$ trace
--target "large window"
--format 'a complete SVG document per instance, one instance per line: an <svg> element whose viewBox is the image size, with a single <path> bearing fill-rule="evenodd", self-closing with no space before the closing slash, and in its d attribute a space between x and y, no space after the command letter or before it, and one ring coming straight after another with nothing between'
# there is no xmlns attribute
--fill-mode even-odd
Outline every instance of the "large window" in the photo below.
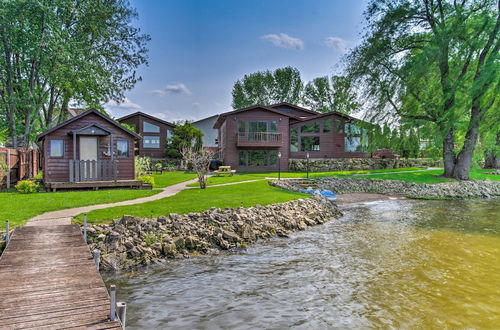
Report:
<svg viewBox="0 0 500 330"><path fill-rule="evenodd" d="M246 125L245 121L241 121L241 119L238 123L238 131L240 136L244 136L246 131Z"/></svg>
<svg viewBox="0 0 500 330"><path fill-rule="evenodd" d="M336 133L340 134L344 133L342 121L338 119L336 121L335 119L336 127Z"/></svg>
<svg viewBox="0 0 500 330"><path fill-rule="evenodd" d="M116 155L119 157L129 157L129 144L127 140L117 140Z"/></svg>
<svg viewBox="0 0 500 330"><path fill-rule="evenodd" d="M355 125L356 124L349 123L345 123L345 130L344 130L346 134L361 134L360 128Z"/></svg>
<svg viewBox="0 0 500 330"><path fill-rule="evenodd" d="M50 140L50 157L63 157L64 155L64 140Z"/></svg>
<svg viewBox="0 0 500 330"><path fill-rule="evenodd" d="M332 132L333 126L333 122L331 118L330 118L323 121L323 133L328 133Z"/></svg>
<svg viewBox="0 0 500 330"><path fill-rule="evenodd" d="M361 137L357 136L348 136L344 138L344 148L345 152L362 152L362 148Z"/></svg>
<svg viewBox="0 0 500 330"><path fill-rule="evenodd" d="M144 136L143 139L143 147L146 148L160 148L160 137L158 136Z"/></svg>
<svg viewBox="0 0 500 330"><path fill-rule="evenodd" d="M277 121L249 121L248 124L248 131L253 133L260 132L277 132Z"/></svg>
<svg viewBox="0 0 500 330"><path fill-rule="evenodd" d="M269 150L239 150L239 166L277 166L277 151Z"/></svg>
<svg viewBox="0 0 500 330"><path fill-rule="evenodd" d="M159 133L160 131L160 127L158 126L145 121L143 123L143 132L150 133Z"/></svg>
<svg viewBox="0 0 500 330"><path fill-rule="evenodd" d="M293 152L298 152L298 128L295 127L290 129L290 151Z"/></svg>
<svg viewBox="0 0 500 330"><path fill-rule="evenodd" d="M301 136L301 151L320 151L320 137L318 136Z"/></svg>
<svg viewBox="0 0 500 330"><path fill-rule="evenodd" d="M320 133L320 122L315 122L307 124L301 126L301 133Z"/></svg>

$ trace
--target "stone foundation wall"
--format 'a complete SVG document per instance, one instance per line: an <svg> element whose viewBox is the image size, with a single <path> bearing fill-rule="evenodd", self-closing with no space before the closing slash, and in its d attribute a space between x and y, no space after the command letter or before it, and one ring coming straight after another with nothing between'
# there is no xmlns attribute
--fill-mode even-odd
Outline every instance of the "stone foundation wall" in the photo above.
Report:
<svg viewBox="0 0 500 330"><path fill-rule="evenodd" d="M91 243L91 250L99 249L101 253L101 270L111 271L164 262L168 258L183 258L200 254L217 254L222 250L226 250L243 247L258 240L276 236L285 237L294 231L303 230L310 226L320 224L342 215L337 206L323 197L313 197L264 206L257 206L248 208L224 209L213 208L207 211L199 213L191 213L184 215L172 214L151 219L146 219L129 216L125 216L109 225L91 226L88 230L88 236Z"/></svg>
<svg viewBox="0 0 500 330"><path fill-rule="evenodd" d="M442 160L424 159L395 159L363 158L330 158L326 159L309 159L309 172L316 172L339 171L362 170L387 169L410 167L443 167ZM307 169L307 159L289 159L289 170L292 171L305 172Z"/></svg>
<svg viewBox="0 0 500 330"><path fill-rule="evenodd" d="M430 198L439 199L443 198L454 199L458 199L475 198L479 197L486 198L500 196L500 181L485 180L477 181L473 180L435 184L422 184L392 180L369 179L363 178L345 178L327 177L310 180L320 189L328 189L338 194L359 192L389 194L394 195L400 195L412 198ZM271 185L290 190L298 191L303 188L291 180L283 180L270 182Z"/></svg>

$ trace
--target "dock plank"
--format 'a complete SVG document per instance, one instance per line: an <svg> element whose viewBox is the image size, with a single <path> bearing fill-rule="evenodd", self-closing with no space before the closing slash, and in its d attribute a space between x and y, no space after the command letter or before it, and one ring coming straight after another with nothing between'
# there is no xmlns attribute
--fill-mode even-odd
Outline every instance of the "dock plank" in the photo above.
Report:
<svg viewBox="0 0 500 330"><path fill-rule="evenodd" d="M10 242L0 258L0 291L2 295L0 302L0 329L66 329L70 328L101 329L122 329L119 321L109 321L110 298L87 245L83 239L80 228L76 225L57 225L55 226L38 226L16 228L12 234Z"/></svg>

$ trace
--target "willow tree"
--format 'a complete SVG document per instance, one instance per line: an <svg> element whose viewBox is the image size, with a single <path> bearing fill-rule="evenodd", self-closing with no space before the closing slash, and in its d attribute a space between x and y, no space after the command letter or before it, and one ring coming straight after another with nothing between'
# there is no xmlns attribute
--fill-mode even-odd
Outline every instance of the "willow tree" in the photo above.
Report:
<svg viewBox="0 0 500 330"><path fill-rule="evenodd" d="M385 121L400 119L402 123L420 126L433 125L440 134L444 158L445 176L460 179L468 179L473 156L477 143L481 125L486 121L495 119L491 117L492 109L498 108L499 74L499 62L500 2L492 0L372 0L366 12L367 28L362 42L348 57L350 76L362 92L367 107L374 119Z"/></svg>
<svg viewBox="0 0 500 330"><path fill-rule="evenodd" d="M303 97L303 101L305 105L316 111L321 112L337 111L346 114L353 112L359 108L353 88L352 88L350 79L343 76L334 75L330 77L326 76L316 78L306 84L304 88Z"/></svg>
<svg viewBox="0 0 500 330"><path fill-rule="evenodd" d="M132 25L132 21L137 15L125 0L69 0L61 1L43 0L35 1L11 0L0 2L0 111L7 120L8 134L14 147L21 145L28 146L37 131L53 124L55 116L61 118L70 103L77 103L88 106L97 106L112 99L119 100L123 99L125 90L131 89L140 78L136 73L136 68L147 61L145 44L150 38Z"/></svg>

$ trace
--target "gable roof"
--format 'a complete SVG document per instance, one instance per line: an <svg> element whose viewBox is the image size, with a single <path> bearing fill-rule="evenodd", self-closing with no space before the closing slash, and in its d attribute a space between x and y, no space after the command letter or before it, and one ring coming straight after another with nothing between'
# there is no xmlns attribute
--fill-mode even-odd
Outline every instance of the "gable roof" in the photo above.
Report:
<svg viewBox="0 0 500 330"><path fill-rule="evenodd" d="M313 115L317 115L319 113L316 111L312 110L302 107L286 102L280 102L282 103L273 104L267 107L274 108L276 108L285 106L287 107L294 108L294 109L309 113Z"/></svg>
<svg viewBox="0 0 500 330"><path fill-rule="evenodd" d="M222 124L227 116L251 110L255 110L259 109L279 114L288 117L300 120L300 117L287 113L277 110L271 107L258 105L256 105L249 107L235 110L220 114L219 117L215 123L213 127L215 129L219 128Z"/></svg>
<svg viewBox="0 0 500 330"><path fill-rule="evenodd" d="M213 118L219 117L219 114L216 114L214 115L200 119L192 122L194 124L205 121L209 120Z"/></svg>
<svg viewBox="0 0 500 330"><path fill-rule="evenodd" d="M136 116L143 116L147 118L173 127L176 127L176 125L174 124L158 118L143 112L139 111L134 113L133 113L117 119L117 121L121 122L122 121L130 118Z"/></svg>
<svg viewBox="0 0 500 330"><path fill-rule="evenodd" d="M122 126L115 121L101 113L95 109L91 109L74 117L38 135L36 139L38 141L48 134L60 129L65 126L86 116L90 114L94 114L100 117L108 122L113 125L129 134L138 139L143 139L137 133L133 132Z"/></svg>

